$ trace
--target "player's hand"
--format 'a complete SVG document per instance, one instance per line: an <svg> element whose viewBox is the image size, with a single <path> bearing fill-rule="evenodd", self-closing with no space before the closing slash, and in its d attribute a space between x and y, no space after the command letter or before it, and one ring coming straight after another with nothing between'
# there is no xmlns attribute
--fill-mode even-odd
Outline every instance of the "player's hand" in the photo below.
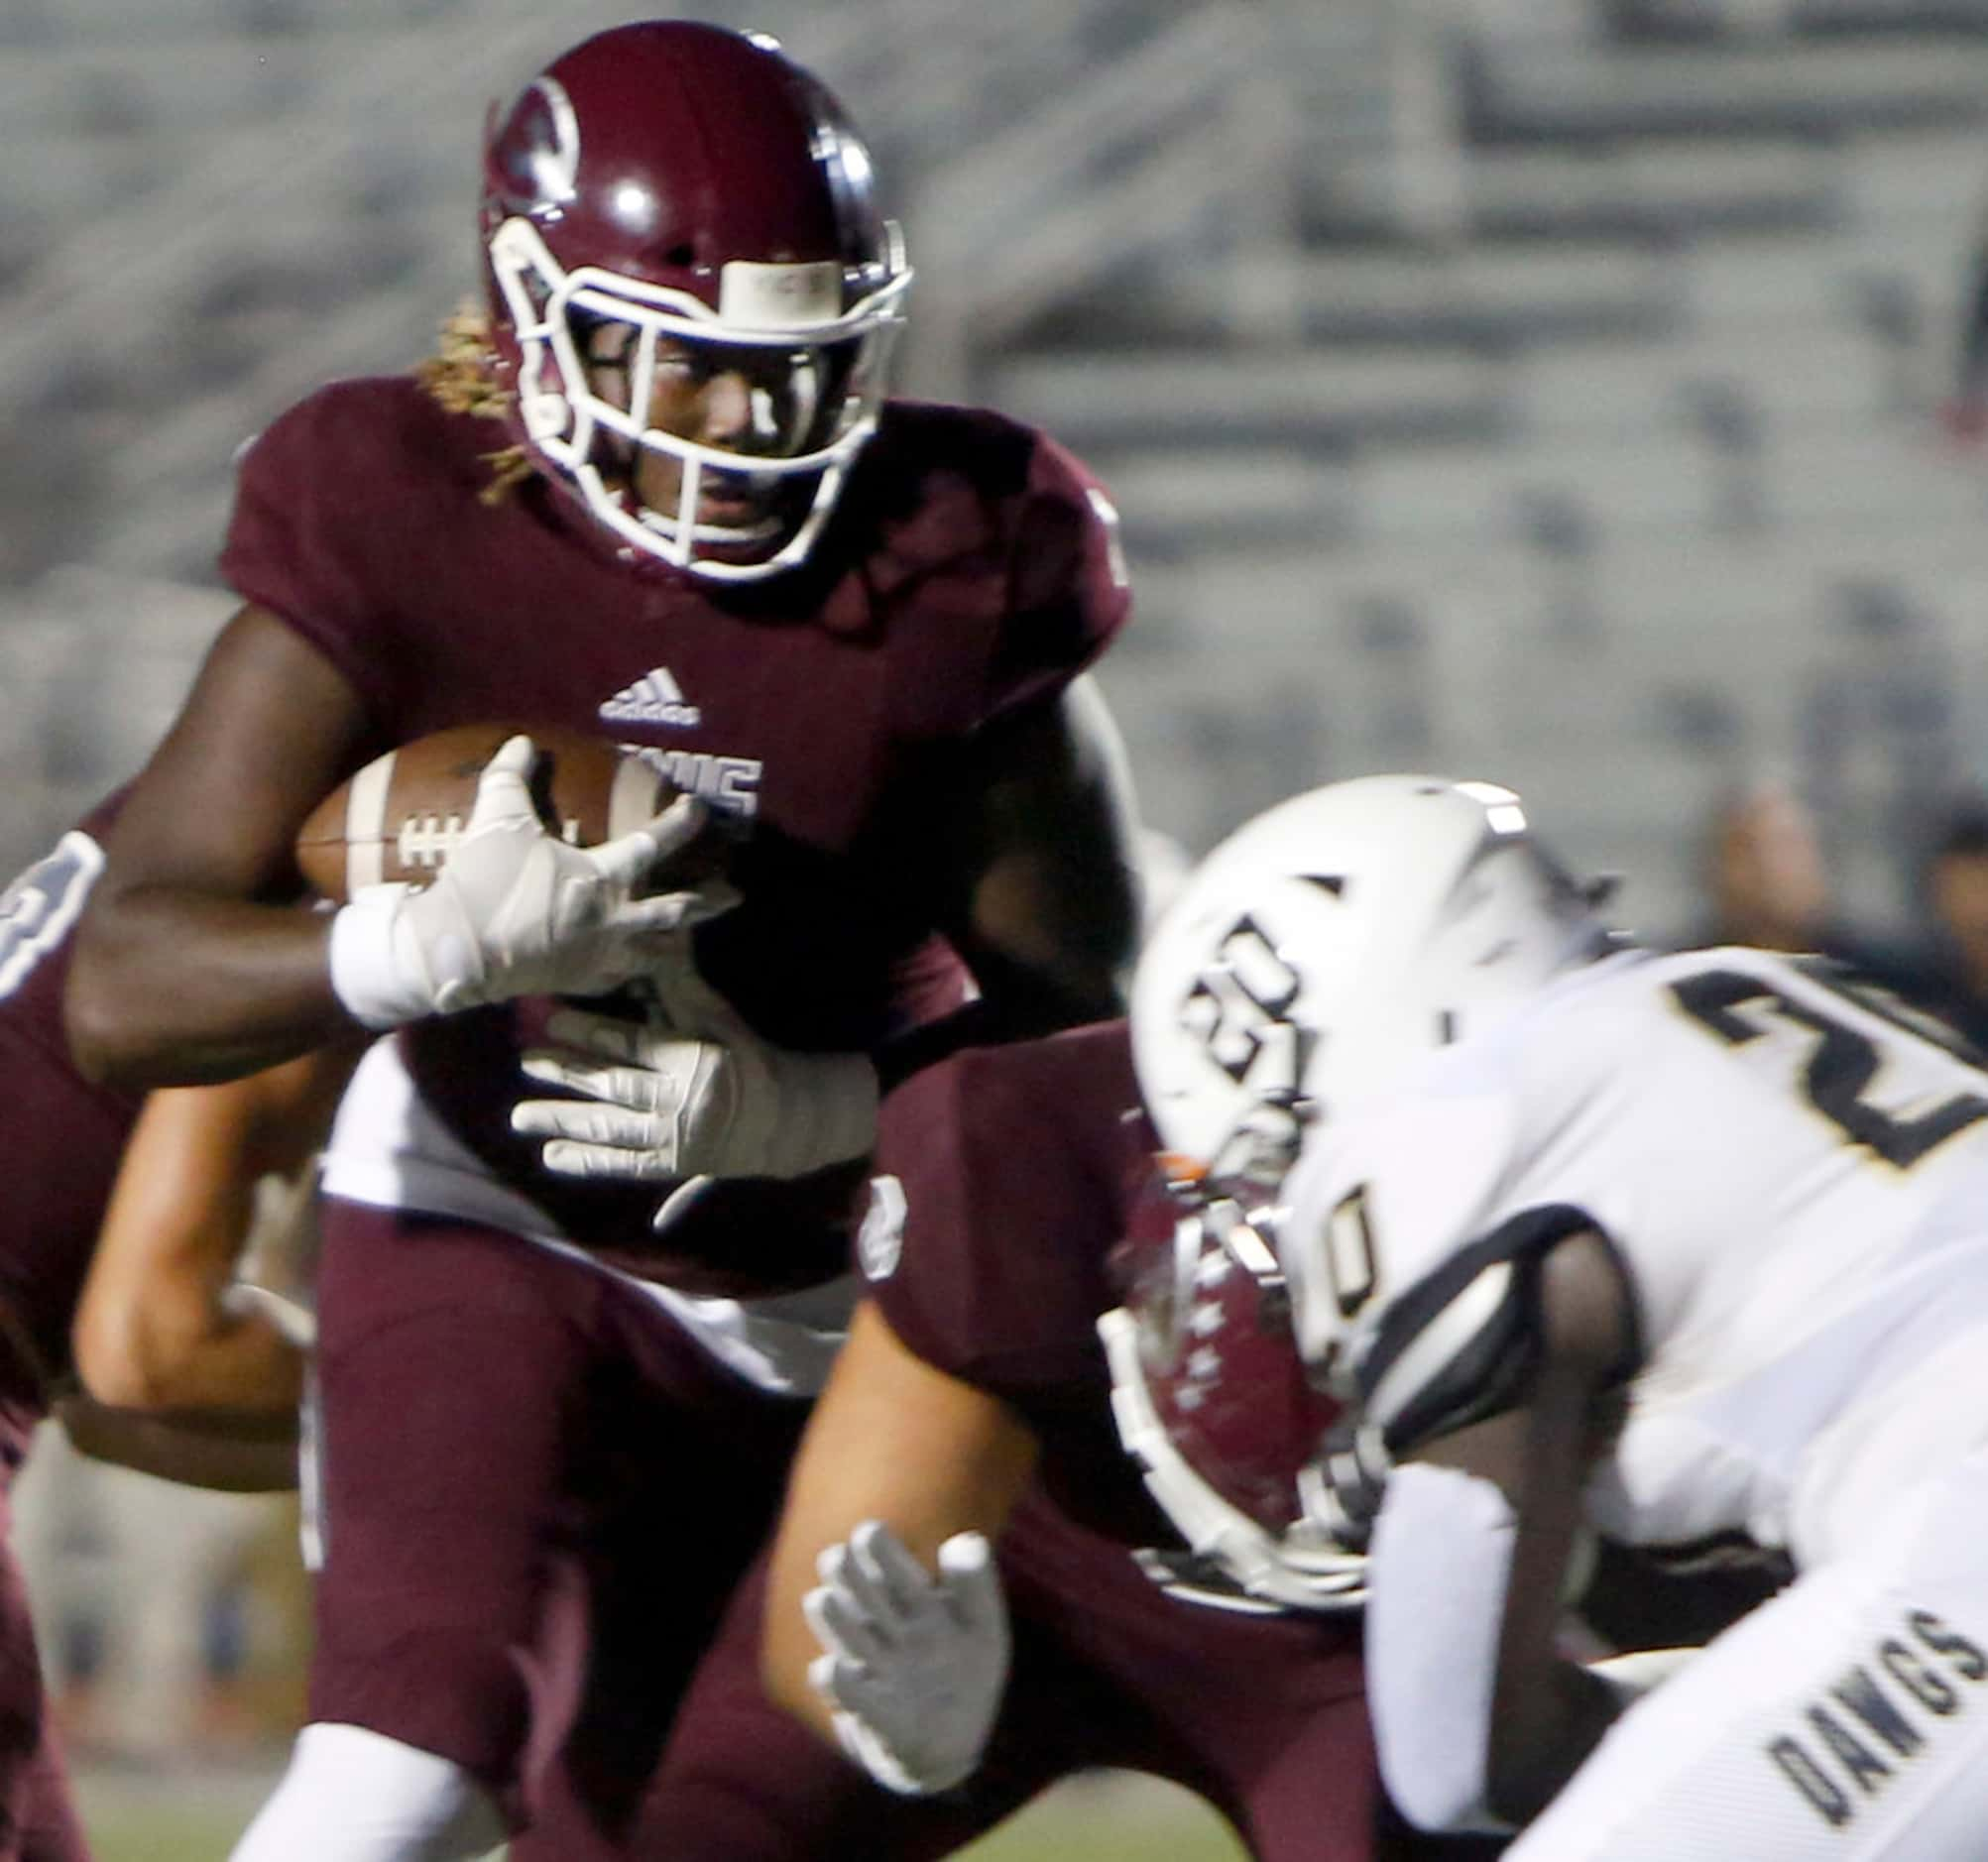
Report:
<svg viewBox="0 0 1988 1862"><path fill-rule="evenodd" d="M647 972L670 935L737 902L724 883L637 898L635 889L659 864L693 840L704 824L703 806L685 796L643 827L593 849L569 846L543 826L526 785L535 753L528 736L509 739L483 769L468 827L434 880L419 889L395 882L360 888L334 918L331 939L331 981L342 1001L361 1023L377 1028L530 993L600 994Z"/></svg>
<svg viewBox="0 0 1988 1862"><path fill-rule="evenodd" d="M885 1525L873 1519L858 1526L847 1542L825 1549L816 1565L822 1583L803 1597L803 1610L825 1652L809 1666L809 1681L831 1711L835 1732L846 1753L885 1787L904 1796L923 1796L952 1788L976 1770L995 1718L1005 1684L1010 1646L1005 1608L989 1541L979 1533L956 1534L939 1548L937 1576L931 1575Z"/></svg>
<svg viewBox="0 0 1988 1862"><path fill-rule="evenodd" d="M545 1030L557 1047L527 1050L522 1066L529 1079L583 1098L523 1101L512 1109L513 1129L547 1139L540 1154L546 1168L562 1176L661 1182L699 1176L792 1178L867 1154L874 1140L878 1087L874 1067L862 1054L801 1054L767 1044L697 975L685 941L647 980L653 1006L643 1022L568 1008L552 1014Z"/></svg>

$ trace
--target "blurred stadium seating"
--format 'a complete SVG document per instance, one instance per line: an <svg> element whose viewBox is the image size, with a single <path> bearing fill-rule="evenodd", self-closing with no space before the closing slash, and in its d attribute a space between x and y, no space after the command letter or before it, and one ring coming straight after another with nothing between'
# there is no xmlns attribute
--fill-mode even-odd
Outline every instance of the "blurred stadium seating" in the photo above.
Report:
<svg viewBox="0 0 1988 1862"><path fill-rule="evenodd" d="M1156 823L1202 846L1263 789L1404 757L1506 775L1572 826L1577 851L1629 866L1644 916L1677 917L1692 875L1675 825L1743 765L1774 760L1828 790L1852 906L1893 911L1904 784L1986 768L1981 457L1941 444L1932 414L1947 376L1969 255L1988 199L1988 0L1370 0L1311 1L855 0L835 9L712 0L710 15L778 32L844 89L873 133L921 269L910 385L1040 417L1098 465L1121 502L1147 621L1108 671ZM265 418L326 374L405 365L476 276L467 212L481 110L559 41L642 10L590 1L551 20L520 0L19 0L0 21L0 99L15 156L0 178L0 396L17 441L0 475L0 648L21 698L0 755L16 795L1 853L16 859L141 756L224 599L208 590L233 451ZM1902 749L1884 686L1942 665L1932 742ZM1892 617L1881 640L1856 617L1875 601Z"/></svg>
<svg viewBox="0 0 1988 1862"><path fill-rule="evenodd" d="M1644 882L1647 911L1675 912L1685 881L1673 823L1735 764L1772 758L1836 784L1853 899L1885 909L1898 773L1877 703L1860 739L1818 740L1816 685L1891 668L1832 590L1875 585L1917 650L1945 660L1948 776L1980 766L1980 460L1940 447L1932 419L1988 178L1988 0L1613 0L1172 4L855 0L834 10L714 0L712 15L780 32L860 105L911 232L922 277L909 376L918 391L990 398L1068 436L1118 491L1150 621L1110 673L1155 820L1199 846L1236 815L1269 764L1299 780L1405 754L1510 775ZM0 185L0 392L17 442L0 477L7 658L23 698L3 760L16 782L10 856L136 760L221 599L159 590L209 586L234 447L325 374L404 365L476 274L466 217L480 110L559 39L638 10L590 3L550 21L521 0L20 0L0 22L0 98L16 154ZM1264 690L1319 714L1295 747L1256 743L1291 718L1250 720Z"/></svg>

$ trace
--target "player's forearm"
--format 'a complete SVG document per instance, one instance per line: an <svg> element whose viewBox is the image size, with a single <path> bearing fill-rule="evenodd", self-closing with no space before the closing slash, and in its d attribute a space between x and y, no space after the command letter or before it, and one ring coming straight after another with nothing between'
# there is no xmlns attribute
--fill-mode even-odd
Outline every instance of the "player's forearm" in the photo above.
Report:
<svg viewBox="0 0 1988 1862"><path fill-rule="evenodd" d="M899 1339L873 1303L858 1308L850 1338L811 1419L790 1477L785 1509L773 1543L762 1625L761 1672L768 1697L828 1738L833 1738L832 1711L809 1683L809 1666L823 1651L804 1613L802 1598L816 1585L821 1553L846 1541L862 1521L881 1521L928 1567L936 1563L941 1545L957 1533L976 1532L995 1541L1034 1471L1039 1446L1031 1429L1000 1400L924 1362Z"/></svg>
<svg viewBox="0 0 1988 1862"><path fill-rule="evenodd" d="M269 906L164 885L139 887L99 900L80 933L64 999L67 1030L76 1063L88 1078L126 1090L206 1083L256 1072L352 1032L354 1024L332 989L328 957L329 917L299 908Z"/></svg>
<svg viewBox="0 0 1988 1862"><path fill-rule="evenodd" d="M149 1364L149 1408L175 1413L203 1412L288 1415L302 1396L303 1353L259 1313L237 1317L218 1315L196 1339L174 1339L171 1348L157 1351Z"/></svg>
<svg viewBox="0 0 1988 1862"><path fill-rule="evenodd" d="M852 1529L860 1515L851 1512L845 1523L839 1513L834 1525L811 1504L805 1507L806 1518L794 1519L792 1501L773 1548L762 1616L760 1661L761 1685L768 1699L832 1747L838 1747L831 1702L809 1683L809 1669L823 1651L805 1617L803 1599L817 1581L817 1562L821 1553Z"/></svg>
<svg viewBox="0 0 1988 1862"><path fill-rule="evenodd" d="M154 1280L141 1298L100 1303L80 1316L75 1340L78 1369L87 1390L99 1403L134 1412L204 1412L267 1416L292 1413L302 1390L303 1354L262 1314L232 1314L222 1307L219 1288L165 1286Z"/></svg>
<svg viewBox="0 0 1988 1862"><path fill-rule="evenodd" d="M767 1698L778 1708L799 1721L826 1744L837 1747L830 1704L808 1684L808 1665L821 1650L806 1626L800 1602L807 1586L788 1583L769 1593L761 1647L760 1676Z"/></svg>
<svg viewBox="0 0 1988 1862"><path fill-rule="evenodd" d="M1116 733L1088 680L989 733L979 747L980 762L946 840L957 895L942 928L975 977L980 999L958 1015L912 1034L881 1064L886 1086L964 1046L1030 1038L1123 1013L1123 980L1136 947L1141 919L1141 889L1134 850L1136 813Z"/></svg>
<svg viewBox="0 0 1988 1862"><path fill-rule="evenodd" d="M1620 1697L1603 1681L1559 1654L1566 1581L1582 1524L1582 1497L1592 1457L1594 1417L1609 1356L1604 1350L1569 1350L1553 1338L1550 1317L1548 1341L1535 1380L1525 1428L1517 1526L1499 1640L1487 1768L1487 1800L1498 1815L1521 1825L1539 1812L1580 1765L1620 1710Z"/></svg>
<svg viewBox="0 0 1988 1862"><path fill-rule="evenodd" d="M1068 864L1063 852L1018 851L983 880L971 931L962 932L962 947L976 979L984 1011L1002 1025L1001 1039L1027 1038L1123 1013L1123 985L1136 943L1139 918L1139 883L1112 845L1098 846L1092 861L1079 869Z"/></svg>

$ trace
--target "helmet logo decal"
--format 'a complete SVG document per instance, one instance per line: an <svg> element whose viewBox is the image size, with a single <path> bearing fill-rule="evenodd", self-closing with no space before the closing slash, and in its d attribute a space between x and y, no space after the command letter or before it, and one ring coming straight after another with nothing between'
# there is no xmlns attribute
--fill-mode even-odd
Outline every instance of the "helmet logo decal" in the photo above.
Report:
<svg viewBox="0 0 1988 1862"><path fill-rule="evenodd" d="M576 195L580 154L580 136L577 116L565 88L554 78L540 75L528 86L522 106L536 118L522 172L516 178L526 185L532 208L539 211L571 201Z"/></svg>
<svg viewBox="0 0 1988 1862"><path fill-rule="evenodd" d="M1107 553L1107 567L1113 586L1121 589L1129 586L1129 574L1120 529L1120 523L1117 511L1103 491L1095 485L1087 488L1087 499L1102 527Z"/></svg>
<svg viewBox="0 0 1988 1862"><path fill-rule="evenodd" d="M1244 914L1217 945L1214 962L1195 980L1179 1012L1184 1029L1203 1044L1214 1064L1238 1085L1248 1077L1274 1029L1289 1029L1290 1012L1302 990L1302 977L1284 960L1252 918Z"/></svg>

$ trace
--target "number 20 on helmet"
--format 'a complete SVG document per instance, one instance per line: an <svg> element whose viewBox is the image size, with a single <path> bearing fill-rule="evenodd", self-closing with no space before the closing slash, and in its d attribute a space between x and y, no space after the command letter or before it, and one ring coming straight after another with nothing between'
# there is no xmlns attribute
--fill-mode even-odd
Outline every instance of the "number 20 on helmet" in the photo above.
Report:
<svg viewBox="0 0 1988 1862"><path fill-rule="evenodd" d="M1417 1058L1485 1026L1566 967L1606 947L1611 936L1594 913L1594 889L1577 884L1532 838L1519 797L1493 784L1411 774L1362 777L1300 794L1248 822L1197 867L1155 928L1134 974L1131 1013L1133 1055L1141 1096L1178 1181L1241 1187L1244 1204L1275 1191L1310 1127L1387 1090Z"/></svg>

